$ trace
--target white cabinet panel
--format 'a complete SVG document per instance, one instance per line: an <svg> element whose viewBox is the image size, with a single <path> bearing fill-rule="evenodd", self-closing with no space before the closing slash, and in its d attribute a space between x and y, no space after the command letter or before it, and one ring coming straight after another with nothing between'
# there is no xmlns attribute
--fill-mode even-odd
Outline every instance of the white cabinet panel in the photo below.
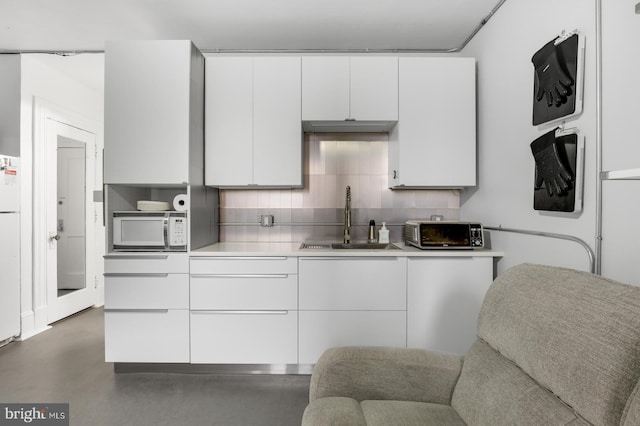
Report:
<svg viewBox="0 0 640 426"><path fill-rule="evenodd" d="M350 118L362 121L375 121L398 120L398 57L351 57L350 112Z"/></svg>
<svg viewBox="0 0 640 426"><path fill-rule="evenodd" d="M152 309L156 308L169 309L189 309L189 278L188 274L105 274L105 308L110 309Z"/></svg>
<svg viewBox="0 0 640 426"><path fill-rule="evenodd" d="M303 186L303 170L301 108L301 58L297 57L254 57L253 100L253 184L265 186Z"/></svg>
<svg viewBox="0 0 640 426"><path fill-rule="evenodd" d="M297 310L297 292L298 276L285 274L268 274L256 275L247 274L243 275L191 275L191 310L205 309L279 310L277 309Z"/></svg>
<svg viewBox="0 0 640 426"><path fill-rule="evenodd" d="M273 364L297 364L297 311L283 311L260 312L206 311L191 311L191 363Z"/></svg>
<svg viewBox="0 0 640 426"><path fill-rule="evenodd" d="M458 258L410 258L408 265L407 346L460 354L465 354L477 337L477 322L480 309L486 293L493 280L493 258L487 257Z"/></svg>
<svg viewBox="0 0 640 426"><path fill-rule="evenodd" d="M299 364L315 364L322 353L330 347L355 345L360 346L383 346L402 347L406 346L406 312L402 311L300 311Z"/></svg>
<svg viewBox="0 0 640 426"><path fill-rule="evenodd" d="M231 187L261 186L274 187L302 187L302 143L301 106L301 58L294 57L207 57L206 62L205 99L205 183L210 186Z"/></svg>
<svg viewBox="0 0 640 426"><path fill-rule="evenodd" d="M206 61L205 76L205 183L209 185L247 185L253 183L252 159L253 155L253 133L252 126L253 120L252 57L207 57Z"/></svg>
<svg viewBox="0 0 640 426"><path fill-rule="evenodd" d="M270 256L262 257L191 257L190 270L192 275L203 274L297 274L298 270L298 262L296 257Z"/></svg>
<svg viewBox="0 0 640 426"><path fill-rule="evenodd" d="M133 362L172 363L189 362L189 310L147 310L115 311L105 310L105 362Z"/></svg>
<svg viewBox="0 0 640 426"><path fill-rule="evenodd" d="M111 41L107 43L105 55L105 123L104 182L108 184L181 184L190 181L190 145L194 136L190 130L190 121L202 113L202 106L191 100L191 86L201 84L204 59L190 41L180 40L148 40L128 41ZM202 148L202 140L194 141Z"/></svg>
<svg viewBox="0 0 640 426"><path fill-rule="evenodd" d="M318 56L318 57L302 57L302 121L343 121L347 119L361 121L396 121L398 117L398 57L374 57Z"/></svg>
<svg viewBox="0 0 640 426"><path fill-rule="evenodd" d="M406 310L406 257L329 258L300 257L299 292L299 309L304 310Z"/></svg>
<svg viewBox="0 0 640 426"><path fill-rule="evenodd" d="M349 89L350 85L350 64L349 57L334 57L319 56L315 57L302 57L302 120L315 120L319 121L332 120L344 120L350 117Z"/></svg>
<svg viewBox="0 0 640 426"><path fill-rule="evenodd" d="M129 255L108 255L104 257L104 261L105 273L189 273L189 258L187 254L185 254Z"/></svg>
<svg viewBox="0 0 640 426"><path fill-rule="evenodd" d="M453 187L476 186L476 121L475 60L471 58L415 58L401 57L399 61L399 112L398 123L390 134L389 145L389 186L426 187Z"/></svg>

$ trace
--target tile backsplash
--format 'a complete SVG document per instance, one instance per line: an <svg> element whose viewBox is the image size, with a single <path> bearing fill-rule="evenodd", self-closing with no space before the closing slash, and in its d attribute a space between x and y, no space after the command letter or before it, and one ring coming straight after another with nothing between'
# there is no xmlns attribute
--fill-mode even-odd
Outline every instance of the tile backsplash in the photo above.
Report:
<svg viewBox="0 0 640 426"><path fill-rule="evenodd" d="M282 242L342 240L346 185L351 187L352 228L351 233L353 241L366 241L369 219L375 220L377 230L385 221L390 231L391 241L401 241L404 222L408 219L428 219L433 215L441 215L446 220L459 220L459 190L390 190L387 183L388 157L388 134L317 133L305 134L304 175L304 187L300 189L229 189L220 191L220 241L265 242ZM274 227L259 227L260 215L274 215Z"/></svg>

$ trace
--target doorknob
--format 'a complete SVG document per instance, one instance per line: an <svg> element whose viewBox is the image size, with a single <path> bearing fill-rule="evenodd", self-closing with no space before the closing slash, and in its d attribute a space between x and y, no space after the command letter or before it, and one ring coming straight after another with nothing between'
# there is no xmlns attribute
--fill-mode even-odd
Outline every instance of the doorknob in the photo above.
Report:
<svg viewBox="0 0 640 426"><path fill-rule="evenodd" d="M49 239L51 241L55 240L56 241L60 240L60 235L56 234L54 235L50 234Z"/></svg>

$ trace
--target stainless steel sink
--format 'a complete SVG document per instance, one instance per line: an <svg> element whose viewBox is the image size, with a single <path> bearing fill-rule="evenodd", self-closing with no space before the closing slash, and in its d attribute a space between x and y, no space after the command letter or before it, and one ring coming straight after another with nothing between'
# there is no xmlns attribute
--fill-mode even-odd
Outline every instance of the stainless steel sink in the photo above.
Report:
<svg viewBox="0 0 640 426"><path fill-rule="evenodd" d="M368 250L401 250L396 246L389 243L332 243L331 246L332 249L345 249Z"/></svg>
<svg viewBox="0 0 640 426"><path fill-rule="evenodd" d="M326 249L357 250L402 250L393 244L389 243L302 243L299 249Z"/></svg>

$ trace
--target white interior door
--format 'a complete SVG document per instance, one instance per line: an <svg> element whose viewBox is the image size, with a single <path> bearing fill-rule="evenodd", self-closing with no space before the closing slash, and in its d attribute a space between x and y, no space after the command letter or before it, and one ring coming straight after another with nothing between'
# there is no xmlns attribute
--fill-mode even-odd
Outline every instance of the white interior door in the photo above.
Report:
<svg viewBox="0 0 640 426"><path fill-rule="evenodd" d="M95 156L95 135L84 130L47 118L45 123L47 159L46 204L46 223L48 243L46 262L48 323L50 324L95 304L95 266L93 261L94 231L96 213L92 198L92 190L94 185Z"/></svg>

